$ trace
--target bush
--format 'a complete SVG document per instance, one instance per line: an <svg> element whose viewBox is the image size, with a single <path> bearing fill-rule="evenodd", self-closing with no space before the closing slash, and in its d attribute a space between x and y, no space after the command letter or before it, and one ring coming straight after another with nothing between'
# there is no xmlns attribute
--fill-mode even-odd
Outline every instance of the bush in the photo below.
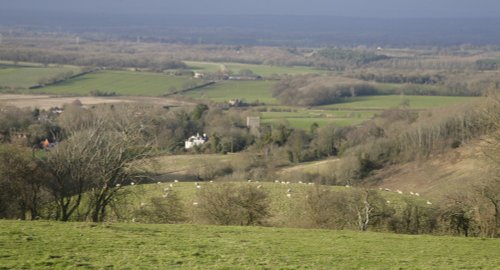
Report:
<svg viewBox="0 0 500 270"><path fill-rule="evenodd" d="M163 197L157 197L151 198L150 204L145 206L140 209L136 211L136 215L140 221L148 223L166 223L170 224L183 222L187 220L184 207L179 197L176 192L172 191L168 191Z"/></svg>
<svg viewBox="0 0 500 270"><path fill-rule="evenodd" d="M242 226L257 225L262 225L264 221L269 215L269 208L268 193L251 184L239 186L235 184L226 183L219 185L204 185L197 195L198 201L198 208L196 213L201 220L207 223L217 225L238 225Z"/></svg>

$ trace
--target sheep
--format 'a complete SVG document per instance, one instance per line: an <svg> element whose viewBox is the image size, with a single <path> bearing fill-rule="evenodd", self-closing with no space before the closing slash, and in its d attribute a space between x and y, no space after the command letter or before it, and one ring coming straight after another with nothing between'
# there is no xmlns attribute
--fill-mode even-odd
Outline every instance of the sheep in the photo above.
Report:
<svg viewBox="0 0 500 270"><path fill-rule="evenodd" d="M157 182L158 185L162 184L160 183L162 182Z"/></svg>
<svg viewBox="0 0 500 270"><path fill-rule="evenodd" d="M197 189L201 189L201 186L199 185L196 186Z"/></svg>
<svg viewBox="0 0 500 270"><path fill-rule="evenodd" d="M403 194L404 193L400 190L395 191L399 194Z"/></svg>
<svg viewBox="0 0 500 270"><path fill-rule="evenodd" d="M427 205L431 205L433 204L429 201L427 201L426 203Z"/></svg>
<svg viewBox="0 0 500 270"><path fill-rule="evenodd" d="M286 184L286 182L285 181L281 181L281 184Z"/></svg>
<svg viewBox="0 0 500 270"><path fill-rule="evenodd" d="M214 181L212 180L208 181L211 183L214 183Z"/></svg>
<svg viewBox="0 0 500 270"><path fill-rule="evenodd" d="M313 185L315 183L309 182L308 185Z"/></svg>
<svg viewBox="0 0 500 270"><path fill-rule="evenodd" d="M420 196L420 194L419 193L415 193L415 196Z"/></svg>
<svg viewBox="0 0 500 270"><path fill-rule="evenodd" d="M178 180L174 180L174 183L178 183L179 181Z"/></svg>
<svg viewBox="0 0 500 270"><path fill-rule="evenodd" d="M392 191L388 188L385 188L384 191Z"/></svg>
<svg viewBox="0 0 500 270"><path fill-rule="evenodd" d="M251 183L253 181L251 180L247 180L248 183Z"/></svg>
<svg viewBox="0 0 500 270"><path fill-rule="evenodd" d="M140 206L143 207L147 205L147 203L141 202Z"/></svg>
<svg viewBox="0 0 500 270"><path fill-rule="evenodd" d="M289 198L291 198L291 194L289 192L286 196Z"/></svg>
<svg viewBox="0 0 500 270"><path fill-rule="evenodd" d="M410 191L410 194L413 195L414 195L414 192Z"/></svg>
<svg viewBox="0 0 500 270"><path fill-rule="evenodd" d="M134 185L136 184L133 182L131 182L132 187Z"/></svg>
<svg viewBox="0 0 500 270"><path fill-rule="evenodd" d="M392 202L388 200L387 199L386 203L389 204Z"/></svg>
<svg viewBox="0 0 500 270"><path fill-rule="evenodd" d="M193 206L198 206L198 202L193 202Z"/></svg>
<svg viewBox="0 0 500 270"><path fill-rule="evenodd" d="M290 187L287 191L287 193L291 193L292 191L292 189Z"/></svg>
<svg viewBox="0 0 500 270"><path fill-rule="evenodd" d="M346 188L350 188L351 186L348 184L345 185Z"/></svg>
<svg viewBox="0 0 500 270"><path fill-rule="evenodd" d="M291 184L288 180L286 183L287 184L289 184L287 185Z"/></svg>
<svg viewBox="0 0 500 270"><path fill-rule="evenodd" d="M169 184L169 187L173 188L175 186L172 184L173 183Z"/></svg>
<svg viewBox="0 0 500 270"><path fill-rule="evenodd" d="M298 181L299 184L303 184L303 182L302 181Z"/></svg>
<svg viewBox="0 0 500 270"><path fill-rule="evenodd" d="M276 180L273 182L278 183L279 183L279 180Z"/></svg>
<svg viewBox="0 0 500 270"><path fill-rule="evenodd" d="M261 189L262 187L262 185L258 185L257 188L257 189Z"/></svg>
<svg viewBox="0 0 500 270"><path fill-rule="evenodd" d="M116 184L116 187L120 187L122 185L120 184Z"/></svg>

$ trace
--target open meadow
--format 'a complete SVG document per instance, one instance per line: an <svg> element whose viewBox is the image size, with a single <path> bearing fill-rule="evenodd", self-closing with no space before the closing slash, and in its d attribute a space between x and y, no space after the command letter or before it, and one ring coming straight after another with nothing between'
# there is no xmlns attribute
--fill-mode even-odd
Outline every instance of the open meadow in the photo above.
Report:
<svg viewBox="0 0 500 270"><path fill-rule="evenodd" d="M52 65L47 67L39 64L23 64L19 65L9 64L6 62L0 62L0 88L15 89L23 88L25 89L37 84L38 84L41 79L52 77L58 74L66 72L70 72L77 73L81 70L79 67L69 66L56 66Z"/></svg>
<svg viewBox="0 0 500 270"><path fill-rule="evenodd" d="M69 80L37 90L42 93L80 95L89 95L91 91L114 92L118 95L143 96L160 96L178 90L184 89L200 83L197 79L184 76L177 76L146 72L122 71L100 71Z"/></svg>
<svg viewBox="0 0 500 270"><path fill-rule="evenodd" d="M392 234L344 231L310 230L279 228L186 225L153 225L114 223L97 224L91 223L69 223L38 221L34 222L12 221L0 221L0 269L54 269L73 268L96 269L355 269L496 269L500 262L497 252L500 245L499 239L463 238L427 236L396 235Z"/></svg>

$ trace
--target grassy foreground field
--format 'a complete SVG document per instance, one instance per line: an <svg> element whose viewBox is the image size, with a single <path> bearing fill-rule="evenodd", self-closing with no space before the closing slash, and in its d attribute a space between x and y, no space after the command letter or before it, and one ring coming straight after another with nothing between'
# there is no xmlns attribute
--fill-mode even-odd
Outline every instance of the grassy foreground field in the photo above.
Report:
<svg viewBox="0 0 500 270"><path fill-rule="evenodd" d="M0 269L61 269L65 268L104 269L362 269L496 269L500 263L500 259L497 253L500 246L500 239L457 238L447 237L399 235L375 233L362 233L347 231L284 229L253 227L227 227L187 225L94 224L88 223L79 223L0 221Z"/></svg>

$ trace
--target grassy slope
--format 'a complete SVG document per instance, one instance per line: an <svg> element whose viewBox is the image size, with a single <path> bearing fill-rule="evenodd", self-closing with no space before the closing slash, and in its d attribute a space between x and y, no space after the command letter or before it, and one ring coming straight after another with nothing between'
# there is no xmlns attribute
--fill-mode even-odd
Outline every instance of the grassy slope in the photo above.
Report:
<svg viewBox="0 0 500 270"><path fill-rule="evenodd" d="M451 150L443 154L431 157L427 160L423 162L419 161L389 167L377 172L375 178L383 179L383 181L377 182L376 186L394 189L399 189L405 192L418 192L427 197L439 199L447 194L451 194L456 190L462 190L465 188L472 188L479 183L484 175L485 169L488 165L486 161L488 160L484 154L487 144L481 140L476 140L456 149Z"/></svg>
<svg viewBox="0 0 500 270"><path fill-rule="evenodd" d="M228 227L184 225L101 224L44 222L0 221L0 269L52 269L75 268L136 269L337 269L403 269L479 269L483 268L492 269L498 267L500 260L497 253L500 243L500 239L482 239L400 235L343 231L310 230L249 227Z"/></svg>
<svg viewBox="0 0 500 270"><path fill-rule="evenodd" d="M90 91L97 90L109 92L113 91L120 95L151 96L158 96L169 92L174 87L178 90L184 88L186 83L191 82L198 83L200 82L192 78L144 72L120 71L102 71L104 72L93 73L58 84L40 89L40 92L58 94L73 94L88 95Z"/></svg>
<svg viewBox="0 0 500 270"><path fill-rule="evenodd" d="M18 66L6 64L0 64L0 86L4 87L25 88L29 88L29 87L37 84L40 79L45 78L51 77L64 72L72 71L76 73L80 71L80 68L74 67L50 67L34 66L28 65Z"/></svg>

